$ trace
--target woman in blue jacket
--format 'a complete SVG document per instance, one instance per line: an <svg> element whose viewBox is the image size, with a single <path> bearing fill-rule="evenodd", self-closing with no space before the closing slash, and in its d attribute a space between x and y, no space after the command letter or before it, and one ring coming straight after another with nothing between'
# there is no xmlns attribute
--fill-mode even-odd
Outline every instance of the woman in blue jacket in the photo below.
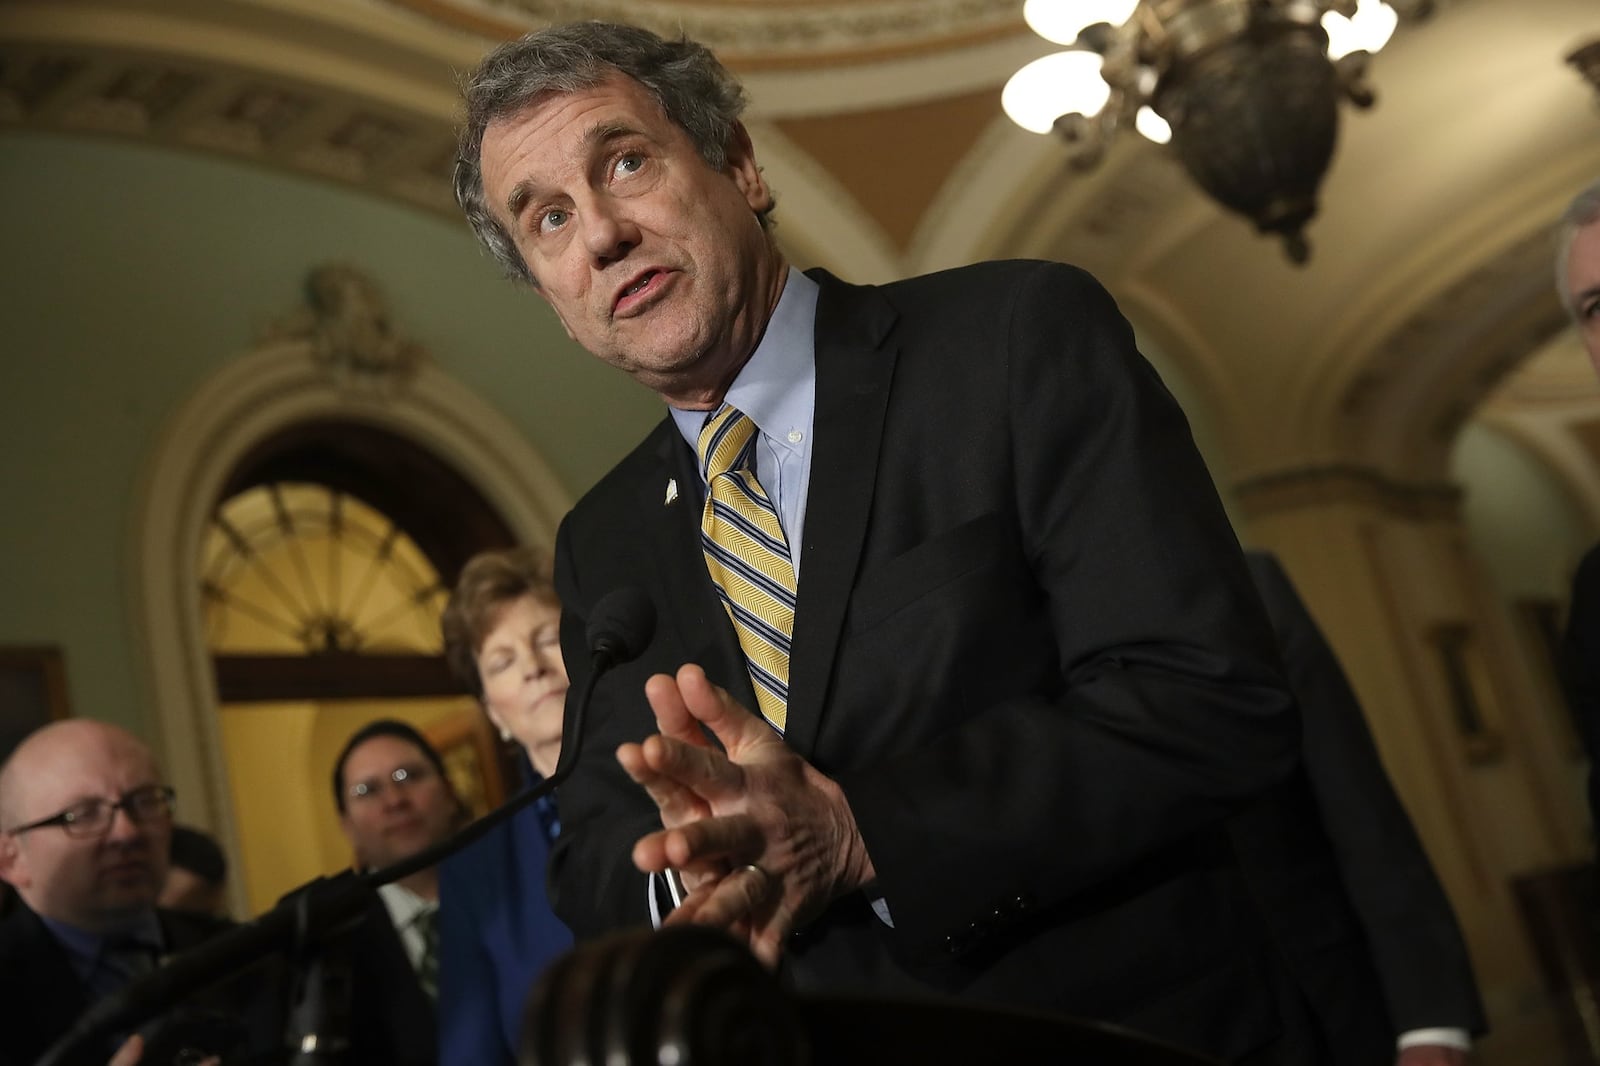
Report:
<svg viewBox="0 0 1600 1066"><path fill-rule="evenodd" d="M571 947L572 937L549 907L545 874L549 851L559 829L553 796L537 802L442 864L440 875L439 1063L443 1066L514 1065L519 1025L529 989L548 963ZM526 755L531 782L553 772L559 752L568 680L559 644L560 606L550 581L548 560L530 548L479 553L463 570L442 618L447 659L478 699L504 739L519 744Z"/></svg>

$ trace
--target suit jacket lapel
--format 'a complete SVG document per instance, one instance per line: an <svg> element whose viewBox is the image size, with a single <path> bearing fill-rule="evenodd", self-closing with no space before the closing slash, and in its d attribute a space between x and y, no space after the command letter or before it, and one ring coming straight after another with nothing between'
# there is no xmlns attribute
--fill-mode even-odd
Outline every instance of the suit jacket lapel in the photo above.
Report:
<svg viewBox="0 0 1600 1066"><path fill-rule="evenodd" d="M880 446L896 352L886 339L898 313L874 288L848 286L821 271L809 272L822 286L815 327L816 383L811 481L805 520L790 675L786 741L805 756L813 752L838 648L844 616L859 565L877 475Z"/></svg>
<svg viewBox="0 0 1600 1066"><path fill-rule="evenodd" d="M702 495L694 457L669 416L658 430L657 454L660 459L659 478L651 478L642 488L645 497L640 512L648 517L642 534L649 539L656 554L655 573L660 576L659 605L662 617L673 620L688 661L699 664L746 708L756 707L755 694L735 632L706 570L700 540ZM672 504L663 504L669 482L675 482L678 497Z"/></svg>

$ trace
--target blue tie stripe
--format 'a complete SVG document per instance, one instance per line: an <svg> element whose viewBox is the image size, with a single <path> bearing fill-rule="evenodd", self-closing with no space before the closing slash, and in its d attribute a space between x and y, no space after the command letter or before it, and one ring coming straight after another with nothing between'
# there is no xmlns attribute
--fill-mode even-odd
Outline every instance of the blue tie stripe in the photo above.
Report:
<svg viewBox="0 0 1600 1066"><path fill-rule="evenodd" d="M786 654L789 647L789 628L792 623L793 611L784 604L764 595L734 574L725 574L726 581L717 583L719 595L727 606L733 621L748 620L754 635L765 637L771 645Z"/></svg>
<svg viewBox="0 0 1600 1066"><path fill-rule="evenodd" d="M779 580L760 570L747 558L733 550L727 545L719 543L702 534L702 550L714 555L720 564L792 612L796 602L794 593Z"/></svg>
<svg viewBox="0 0 1600 1066"><path fill-rule="evenodd" d="M769 621L736 600L719 588L719 596L727 607L734 622L787 655L791 647L791 637Z"/></svg>
<svg viewBox="0 0 1600 1066"><path fill-rule="evenodd" d="M712 505L718 519L728 522L749 539L759 545L763 549L787 560L788 556L786 541L780 536L774 536L767 530L746 515L719 501L713 501Z"/></svg>
<svg viewBox="0 0 1600 1066"><path fill-rule="evenodd" d="M750 671L752 680L758 687L766 690L786 704L788 691L787 684L782 680L763 668L758 664L750 663Z"/></svg>

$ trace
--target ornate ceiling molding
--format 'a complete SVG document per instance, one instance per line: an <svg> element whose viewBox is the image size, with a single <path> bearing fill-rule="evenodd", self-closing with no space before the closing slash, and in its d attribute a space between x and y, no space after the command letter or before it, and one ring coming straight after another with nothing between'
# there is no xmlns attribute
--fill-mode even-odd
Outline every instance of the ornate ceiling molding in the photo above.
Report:
<svg viewBox="0 0 1600 1066"><path fill-rule="evenodd" d="M1518 365L1565 330L1569 325L1549 282L1549 266L1554 240L1549 224L1535 229L1459 276L1389 333L1340 396L1337 408L1341 435L1350 447L1375 459L1384 454L1408 456L1413 476L1446 470L1450 448L1465 421Z"/></svg>
<svg viewBox="0 0 1600 1066"><path fill-rule="evenodd" d="M630 22L669 36L682 33L709 46L730 65L746 69L800 63L807 65L903 55L959 47L1018 32L1022 26L1020 3L1011 0L699 0L383 0L445 24L496 39L508 39L540 25L585 19Z"/></svg>
<svg viewBox="0 0 1600 1066"><path fill-rule="evenodd" d="M168 147L205 152L341 183L449 216L458 217L450 185L456 138L449 122L273 73L210 64L190 58L97 48L22 44L0 42L0 130L107 135Z"/></svg>
<svg viewBox="0 0 1600 1066"><path fill-rule="evenodd" d="M1244 513L1252 519L1304 509L1321 509L1333 506L1353 506L1409 521L1456 521L1459 516L1462 494L1458 486L1441 482L1409 482L1392 479L1373 469L1347 464L1305 465L1245 479L1234 484L1234 494Z"/></svg>

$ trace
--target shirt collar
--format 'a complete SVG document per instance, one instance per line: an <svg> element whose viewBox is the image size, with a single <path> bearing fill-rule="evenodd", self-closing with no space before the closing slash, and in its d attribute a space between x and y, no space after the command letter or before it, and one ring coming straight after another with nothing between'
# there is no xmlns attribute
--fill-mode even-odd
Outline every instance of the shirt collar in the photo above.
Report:
<svg viewBox="0 0 1600 1066"><path fill-rule="evenodd" d="M381 886L377 890L390 916L392 924L398 929L403 929L412 923L423 912L435 909L437 905L436 901L429 901L398 883L392 882Z"/></svg>
<svg viewBox="0 0 1600 1066"><path fill-rule="evenodd" d="M749 417L767 438L779 447L797 451L810 435L815 386L815 318L820 286L796 268L790 267L783 291L755 352L740 370L724 399ZM696 446L707 412L671 409L673 420L692 450ZM792 431L803 435L797 442L788 438Z"/></svg>
<svg viewBox="0 0 1600 1066"><path fill-rule="evenodd" d="M91 966L97 962L108 945L113 942L131 941L149 946L158 953L163 949L164 941L159 920L153 909L139 915L124 927L108 934L97 933L42 915L38 916L52 935L80 965Z"/></svg>

